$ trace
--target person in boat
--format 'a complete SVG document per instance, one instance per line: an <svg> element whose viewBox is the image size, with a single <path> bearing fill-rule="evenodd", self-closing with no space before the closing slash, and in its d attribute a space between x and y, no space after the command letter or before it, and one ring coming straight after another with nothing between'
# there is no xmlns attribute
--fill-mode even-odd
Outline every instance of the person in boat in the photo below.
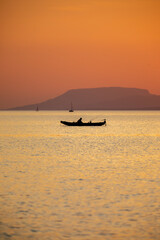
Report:
<svg viewBox="0 0 160 240"><path fill-rule="evenodd" d="M81 118L76 122L79 123L81 124L82 122L82 118Z"/></svg>

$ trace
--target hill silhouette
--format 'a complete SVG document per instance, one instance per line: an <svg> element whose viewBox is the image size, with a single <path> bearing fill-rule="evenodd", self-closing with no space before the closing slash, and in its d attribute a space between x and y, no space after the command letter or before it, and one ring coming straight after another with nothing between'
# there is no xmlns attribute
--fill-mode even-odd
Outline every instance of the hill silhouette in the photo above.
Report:
<svg viewBox="0 0 160 240"><path fill-rule="evenodd" d="M40 103L13 108L11 110L35 110L38 104L39 110L68 110L70 107L71 101L75 110L160 110L160 95L150 94L148 90L135 88L111 87L105 87L103 88L96 88L74 89L70 90L59 96Z"/></svg>

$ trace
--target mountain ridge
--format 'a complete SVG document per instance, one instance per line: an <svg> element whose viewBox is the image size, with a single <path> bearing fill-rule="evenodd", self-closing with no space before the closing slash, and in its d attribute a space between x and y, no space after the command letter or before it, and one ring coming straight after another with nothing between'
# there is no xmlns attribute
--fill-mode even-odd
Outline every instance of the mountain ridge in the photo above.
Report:
<svg viewBox="0 0 160 240"><path fill-rule="evenodd" d="M151 94L148 90L144 89L135 88L113 87L102 87L100 88L89 88L71 89L60 95L54 98L49 99L40 103L22 106L9 109L10 110L35 110L38 104L39 110L69 110L71 102L73 103L73 108L76 110L160 110L160 95Z"/></svg>

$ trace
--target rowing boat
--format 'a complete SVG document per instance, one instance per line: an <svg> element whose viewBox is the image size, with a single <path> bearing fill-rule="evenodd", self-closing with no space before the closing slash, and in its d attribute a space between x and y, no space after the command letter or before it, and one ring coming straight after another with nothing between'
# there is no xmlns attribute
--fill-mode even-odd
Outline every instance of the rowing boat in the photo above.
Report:
<svg viewBox="0 0 160 240"><path fill-rule="evenodd" d="M69 126L99 126L106 125L106 120L105 120L101 122L90 122L92 121L88 122L74 122L60 121L62 124Z"/></svg>

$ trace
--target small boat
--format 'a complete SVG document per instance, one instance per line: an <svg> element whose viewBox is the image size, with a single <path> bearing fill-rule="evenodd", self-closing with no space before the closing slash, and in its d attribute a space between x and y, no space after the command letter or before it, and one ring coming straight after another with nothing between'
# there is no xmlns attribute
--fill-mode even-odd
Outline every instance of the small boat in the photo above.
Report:
<svg viewBox="0 0 160 240"><path fill-rule="evenodd" d="M69 111L70 112L74 112L73 107L71 102L71 107Z"/></svg>
<svg viewBox="0 0 160 240"><path fill-rule="evenodd" d="M79 122L81 121L74 122L60 121L62 124L69 126L99 126L106 125L106 119L103 120L105 121L99 122L90 122L92 121L88 122Z"/></svg>

